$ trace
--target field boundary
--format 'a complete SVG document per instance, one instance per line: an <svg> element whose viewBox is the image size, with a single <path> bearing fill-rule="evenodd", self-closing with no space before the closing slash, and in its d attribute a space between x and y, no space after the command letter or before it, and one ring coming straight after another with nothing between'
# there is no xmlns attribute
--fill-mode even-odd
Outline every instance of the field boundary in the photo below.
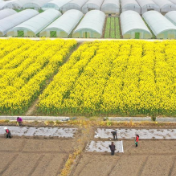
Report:
<svg viewBox="0 0 176 176"><path fill-rule="evenodd" d="M67 40L76 40L78 42L86 42L101 41L115 41L113 40L118 41L128 41L132 40L141 41L148 41L152 42L161 41L159 42L166 41L173 41L170 39L114 39L116 38L112 39L108 38L109 39L101 38L88 38L90 39L84 38L37 38L39 37L33 38L22 38L18 37L20 38L13 38L13 39L22 39L26 40L27 39L36 41L43 40L54 40L58 39ZM4 40L8 39L12 39L12 38L13 37L0 37L0 39L4 39Z"/></svg>

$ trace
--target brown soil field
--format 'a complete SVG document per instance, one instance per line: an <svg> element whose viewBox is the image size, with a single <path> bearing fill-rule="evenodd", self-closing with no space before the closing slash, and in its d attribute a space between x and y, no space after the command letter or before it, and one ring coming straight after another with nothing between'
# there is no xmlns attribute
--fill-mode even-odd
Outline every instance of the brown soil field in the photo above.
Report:
<svg viewBox="0 0 176 176"><path fill-rule="evenodd" d="M79 159L77 163L74 167L72 171L71 176L129 176L176 176L176 141L172 140L141 140L137 149L134 145L134 141L130 140L124 140L124 153L122 154L117 153L113 156L110 155L110 153L92 153L84 152Z"/></svg>
<svg viewBox="0 0 176 176"><path fill-rule="evenodd" d="M113 156L110 155L110 153L89 153L84 151L78 158L72 169L70 176L139 176L176 176L176 140L140 140L138 148L134 146L134 140L124 140L124 153L117 153ZM52 139L14 138L10 139L0 138L0 176L58 176L63 168L68 157L71 152L72 154L76 145L75 139Z"/></svg>
<svg viewBox="0 0 176 176"><path fill-rule="evenodd" d="M65 163L70 153L72 153L74 149L73 148L75 144L73 139L32 139L18 138L14 138L10 139L0 138L0 176L58 176L64 166Z"/></svg>

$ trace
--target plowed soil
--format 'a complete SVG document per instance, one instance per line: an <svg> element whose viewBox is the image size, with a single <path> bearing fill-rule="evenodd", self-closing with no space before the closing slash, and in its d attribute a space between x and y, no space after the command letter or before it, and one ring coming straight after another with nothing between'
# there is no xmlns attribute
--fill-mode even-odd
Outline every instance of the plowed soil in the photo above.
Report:
<svg viewBox="0 0 176 176"><path fill-rule="evenodd" d="M69 154L73 152L73 149L74 143L72 139L32 139L16 138L8 139L0 138L0 176L58 176L64 166Z"/></svg>
<svg viewBox="0 0 176 176"><path fill-rule="evenodd" d="M176 141L172 140L144 140L139 142L139 146L136 148L134 145L134 141L130 140L124 140L124 154L118 154L118 153L113 156L110 155L110 153L92 153L84 152L80 158L77 164L73 170L71 175L74 176L132 176L176 176L176 162L175 164L176 158Z"/></svg>

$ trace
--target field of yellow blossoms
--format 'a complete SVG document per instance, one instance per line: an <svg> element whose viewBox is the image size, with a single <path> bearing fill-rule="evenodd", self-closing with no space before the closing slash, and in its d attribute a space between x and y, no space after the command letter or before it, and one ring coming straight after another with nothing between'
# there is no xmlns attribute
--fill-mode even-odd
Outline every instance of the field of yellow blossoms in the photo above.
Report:
<svg viewBox="0 0 176 176"><path fill-rule="evenodd" d="M75 40L66 42L63 40L56 40L52 41L48 40L42 41L37 41L18 39L10 39L8 40L0 40L0 114L4 113L5 114L22 113L26 111L29 107L32 102L37 98L46 82L47 78L48 79L56 73L70 51L76 44Z"/></svg>
<svg viewBox="0 0 176 176"><path fill-rule="evenodd" d="M11 40L0 40L0 113L4 113L8 114L15 113L22 113L26 111L34 100L39 97L39 102L37 106L39 112L51 115L62 114L103 115L137 115L141 114L145 115L158 114L171 116L176 114L176 41L165 41L161 42L157 41L153 42L128 40L130 41L117 41L89 42L81 44L71 55L68 61L64 63L66 57L77 44L74 40L67 41L61 40L48 40L38 41L10 39ZM53 79L47 86L46 81L55 74Z"/></svg>

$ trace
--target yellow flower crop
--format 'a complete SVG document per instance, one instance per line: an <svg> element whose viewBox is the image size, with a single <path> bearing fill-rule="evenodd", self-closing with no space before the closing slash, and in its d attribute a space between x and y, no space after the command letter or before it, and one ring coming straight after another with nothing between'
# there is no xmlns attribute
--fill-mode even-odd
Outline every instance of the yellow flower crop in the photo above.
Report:
<svg viewBox="0 0 176 176"><path fill-rule="evenodd" d="M60 68L60 70L53 80L40 96L40 101L38 105L40 111L50 114L74 113L79 114L126 114L130 115L143 114L158 113L168 115L175 114L176 108L176 42L174 41L155 42L139 41L110 41L86 43L80 46L71 56L68 62Z"/></svg>
<svg viewBox="0 0 176 176"><path fill-rule="evenodd" d="M72 40L70 41L58 40L50 41L52 40L37 41L27 40L13 39L8 40L0 40L0 113L22 113L26 111L32 101L37 98L46 82L46 80L52 76L56 72L67 56L72 48L76 45L76 41Z"/></svg>
<svg viewBox="0 0 176 176"><path fill-rule="evenodd" d="M77 50L72 53L68 61L62 65L72 48L76 45L76 41L72 40L68 41L64 40L49 40L37 41L17 39L9 39L7 40L0 40L0 113L12 114L13 113L24 113L29 107L32 102L39 97L38 110L43 113L50 114L63 114L67 113L80 114L114 114L125 115L150 114L175 115L176 111L176 41L153 42L141 41L114 41L92 42L81 44ZM47 82L54 74L56 74L50 84L42 91Z"/></svg>

